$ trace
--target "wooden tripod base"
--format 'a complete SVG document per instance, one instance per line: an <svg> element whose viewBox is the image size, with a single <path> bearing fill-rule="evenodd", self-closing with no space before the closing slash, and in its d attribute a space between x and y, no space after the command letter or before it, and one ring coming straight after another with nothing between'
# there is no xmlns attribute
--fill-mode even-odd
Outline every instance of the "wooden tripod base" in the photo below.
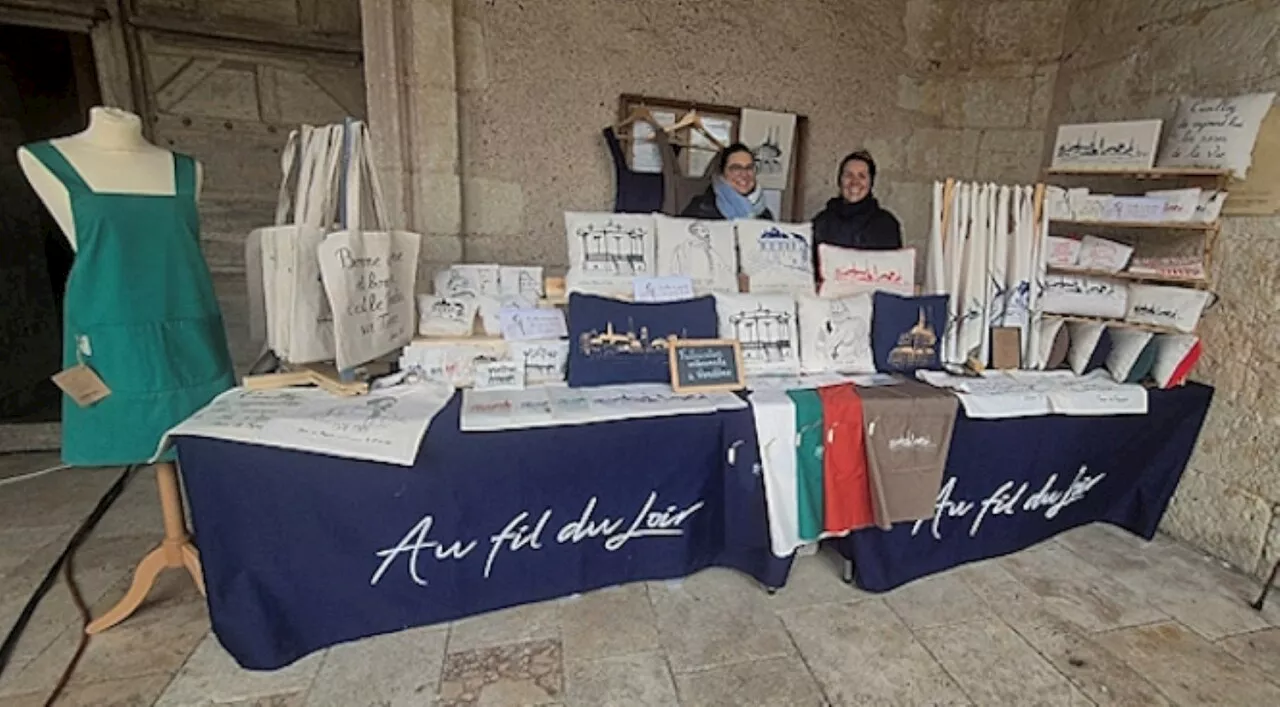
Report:
<svg viewBox="0 0 1280 707"><path fill-rule="evenodd" d="M145 556L136 568L131 586L123 598L111 609L90 623L86 628L86 633L95 634L106 630L128 618L146 598L160 573L168 568L185 568L192 578L199 592L205 595L205 589L198 553L187 532L182 500L178 484L177 473L173 463L165 462L156 465L156 478L162 508L165 534L162 543Z"/></svg>

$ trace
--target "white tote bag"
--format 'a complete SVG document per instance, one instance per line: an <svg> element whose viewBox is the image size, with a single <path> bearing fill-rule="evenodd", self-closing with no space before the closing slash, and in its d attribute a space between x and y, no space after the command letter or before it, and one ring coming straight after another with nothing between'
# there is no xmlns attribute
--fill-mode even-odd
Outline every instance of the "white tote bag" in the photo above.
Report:
<svg viewBox="0 0 1280 707"><path fill-rule="evenodd" d="M354 120L348 127L349 155L344 196L346 229L328 234L318 246L318 267L331 308L336 362L339 369L347 369L375 359L408 344L415 334L414 297L420 239L417 233L390 229L379 180L370 160L368 131L364 123ZM366 219L362 207L366 197L371 197L373 216Z"/></svg>
<svg viewBox="0 0 1280 707"><path fill-rule="evenodd" d="M318 128L304 126L298 131L296 148L299 159L292 223L285 223L288 175L284 181L275 226L255 230L248 238L260 244L261 272L268 346L286 361L301 363L327 360L333 357L331 321L315 261L315 248L332 218L335 179L341 154L341 125ZM292 166L287 157L281 161L287 176Z"/></svg>

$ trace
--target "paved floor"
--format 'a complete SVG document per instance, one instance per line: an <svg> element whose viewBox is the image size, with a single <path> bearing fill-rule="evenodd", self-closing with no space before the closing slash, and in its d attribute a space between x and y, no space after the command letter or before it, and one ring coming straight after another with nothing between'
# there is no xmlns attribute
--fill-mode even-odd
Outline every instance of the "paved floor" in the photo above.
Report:
<svg viewBox="0 0 1280 707"><path fill-rule="evenodd" d="M1263 616L1247 608L1256 584L1164 537L1148 544L1103 525L1077 530L1017 555L955 570L876 597L841 584L836 564L824 554L799 560L787 588L772 597L734 571L708 570L679 582L636 584L338 646L271 674L240 671L211 635L204 605L186 577L171 571L134 618L93 640L60 705L416 706L421 705L979 705L1280 705L1280 595ZM115 473L76 470L0 486L0 629L10 626L24 599ZM152 478L140 475L80 552L76 570L85 595L99 613L125 592L133 563L157 540L160 521ZM50 593L18 647L15 664L0 680L0 707L40 705L74 649L79 627L69 597L61 584ZM0 457L0 484L7 475L56 463L51 457Z"/></svg>

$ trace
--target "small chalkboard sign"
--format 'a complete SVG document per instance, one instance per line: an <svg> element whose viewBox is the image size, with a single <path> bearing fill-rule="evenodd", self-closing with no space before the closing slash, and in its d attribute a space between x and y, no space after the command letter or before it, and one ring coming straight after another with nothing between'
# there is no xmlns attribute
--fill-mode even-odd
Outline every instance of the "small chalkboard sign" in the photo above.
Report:
<svg viewBox="0 0 1280 707"><path fill-rule="evenodd" d="M668 340L669 361L672 387L678 393L742 390L745 384L740 341L727 339L679 339L673 338Z"/></svg>

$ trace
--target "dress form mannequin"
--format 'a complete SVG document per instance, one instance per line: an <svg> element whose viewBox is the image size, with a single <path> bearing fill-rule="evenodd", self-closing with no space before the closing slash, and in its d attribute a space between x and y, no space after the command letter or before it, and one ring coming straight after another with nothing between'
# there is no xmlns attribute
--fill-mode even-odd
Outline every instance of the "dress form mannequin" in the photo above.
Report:
<svg viewBox="0 0 1280 707"><path fill-rule="evenodd" d="M91 109L88 128L78 134L48 141L85 183L80 187L83 200L85 187L98 197L125 196L179 197L177 159L174 153L151 144L143 137L141 118L120 109L96 107ZM126 619L144 600L159 573L168 567L186 568L202 595L205 591L198 555L187 531L177 473L173 462L158 462L155 466L164 519L164 540L138 564L131 588L119 603L88 626L87 633L98 633ZM72 194L66 183L66 173L60 179L49 166L28 147L18 149L18 159L25 176L75 250L78 246ZM198 196L201 174L200 165L194 163L194 196L188 180L186 199Z"/></svg>
<svg viewBox="0 0 1280 707"><path fill-rule="evenodd" d="M95 191L125 194L170 195L175 193L173 154L146 141L143 135L141 117L117 108L95 107L90 110L88 127L80 133L50 141L65 157ZM69 191L25 146L18 149L18 160L26 178L69 241L73 249L77 248ZM197 195L202 181L202 169L197 162Z"/></svg>

